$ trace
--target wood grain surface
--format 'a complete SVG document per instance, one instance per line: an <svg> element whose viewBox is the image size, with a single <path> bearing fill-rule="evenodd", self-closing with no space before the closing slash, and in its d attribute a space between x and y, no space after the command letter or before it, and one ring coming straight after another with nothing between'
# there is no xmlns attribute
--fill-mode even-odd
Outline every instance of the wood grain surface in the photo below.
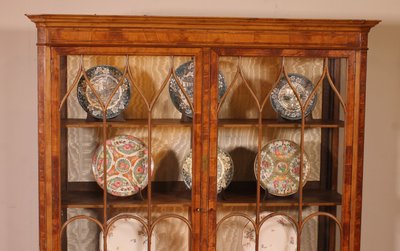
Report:
<svg viewBox="0 0 400 251"><path fill-rule="evenodd" d="M254 159L261 147L272 139L290 139L300 144L312 163L310 179L305 189L319 189L319 193L309 197L312 190L300 191L296 202L282 202L285 207L271 209L298 217L299 229L303 227L302 221L307 215L314 216L306 227L298 250L334 250L336 234L333 226L317 216L330 217L340 224L342 236L340 251L359 251L360 247L365 101L366 57L369 30L380 21L370 20L328 20L182 17L59 15L27 15L36 24L38 32L38 78L40 250L97 250L98 231L81 220L72 222L67 228L68 242L61 240L60 229L67 219L77 215L88 215L106 225L107 220L120 212L133 211L146 218L149 226L160 217L169 215L183 217L191 222L192 236L180 222L171 220L161 221L155 228L162 243L156 250L241 250L238 236L245 222L230 221L216 233L217 221L231 212L241 212L255 218L258 225L260 210L266 210L259 202L231 204L216 195L216 149L220 147L231 154L235 165L234 182L255 182L253 167ZM107 193L102 191L102 200L90 208L78 196L87 192L79 189L95 188L90 169L91 156L98 145L104 146L105 138L128 133L142 139L149 146L155 165L153 179L147 189L145 207L128 207L117 203L115 208L110 206ZM131 88L131 101L123 116L126 120L112 122L104 121L92 122L86 121L86 114L77 102L76 90L72 89L66 100L66 104L59 109L64 96L84 71L96 65L112 65L123 71L129 62L130 80L140 91ZM273 110L266 96L283 73L296 73L304 75L314 83L323 82L317 90L318 100L310 118L291 123L282 121ZM194 121L181 122L179 113L170 101L167 82L172 70L192 58L195 62ZM193 165L193 189L189 197L193 200L169 201L170 197L156 197L159 182L178 182L182 180L180 169L183 159L191 148L194 152ZM216 86L218 70L223 74L230 91L218 112L217 90ZM323 208L303 206L310 198ZM254 195L261 199L261 191L258 187ZM169 206L158 206L159 198ZM336 209L342 211L336 216L327 213L336 214ZM265 107L260 111L258 106L263 103ZM345 107L338 105L343 99ZM81 208L68 208L70 204ZM78 68L82 58L83 68ZM240 69L240 77L234 79Z"/></svg>

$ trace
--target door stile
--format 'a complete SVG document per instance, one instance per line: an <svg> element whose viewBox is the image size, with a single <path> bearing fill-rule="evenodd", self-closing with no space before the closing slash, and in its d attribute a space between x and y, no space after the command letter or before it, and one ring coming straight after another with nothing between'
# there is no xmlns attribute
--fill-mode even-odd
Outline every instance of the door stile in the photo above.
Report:
<svg viewBox="0 0 400 251"><path fill-rule="evenodd" d="M355 88L355 99L354 136L354 144L355 149L353 157L352 189L352 196L350 232L350 251L360 251L361 227L362 185L363 167L363 157L364 153L363 149L364 145L365 110L366 73L367 51L357 51L355 61L355 71L356 75Z"/></svg>
<svg viewBox="0 0 400 251"><path fill-rule="evenodd" d="M59 250L61 241L60 236L61 223L60 220L62 215L61 210L61 158L61 151L60 136L61 131L60 122L59 101L60 103L60 78L61 80L60 64L61 62L60 55L56 53L53 48L51 51L51 112L51 143L52 147L51 152L52 157L51 162L51 168L53 184L52 191L52 199L53 211L52 215L53 237L53 246L54 250Z"/></svg>
<svg viewBox="0 0 400 251"><path fill-rule="evenodd" d="M203 148L205 143L204 140L203 123L202 125L203 118L202 111L203 113L202 100L204 99L202 89L203 91L203 55L201 50L195 50L195 75L194 96L195 108L193 120L192 147L194 149L193 168L192 173L193 177L192 194L192 201L191 214L193 230L192 248L189 250L194 250L196 251L201 250L203 232L203 204L202 187L204 182L203 179Z"/></svg>
<svg viewBox="0 0 400 251"><path fill-rule="evenodd" d="M216 230L217 222L217 177L217 153L218 131L218 111L217 113L218 101L218 55L216 51L212 50L210 53L210 90L209 94L210 99L209 101L210 107L209 111L210 121L210 135L209 164L209 171L208 198L209 208L208 210L209 214L208 219L209 227L209 233L208 237L209 241L209 245L208 250L212 251L216 250L216 244L217 234Z"/></svg>
<svg viewBox="0 0 400 251"><path fill-rule="evenodd" d="M41 251L49 250L53 250L52 219L53 208L52 201L52 183L51 152L51 104L50 100L51 82L51 74L50 70L51 58L51 49L47 46L38 46L38 117L38 148L39 152L38 161L39 170L38 174L39 178L39 221L40 231L39 235ZM42 32L38 31L38 37L41 37Z"/></svg>
<svg viewBox="0 0 400 251"><path fill-rule="evenodd" d="M203 73L202 76L202 101L201 105L202 113L202 137L201 141L202 145L201 172L201 205L200 209L201 213L201 243L200 250L204 251L208 250L210 243L209 235L212 230L209 226L209 204L208 197L209 189L208 185L209 181L209 171L210 135L210 48L203 48L202 51L202 65L201 65Z"/></svg>
<svg viewBox="0 0 400 251"><path fill-rule="evenodd" d="M345 121L345 128L344 137L345 141L344 158L343 183L342 202L342 217L343 235L341 246L341 251L348 251L350 247L350 243L351 219L351 207L352 203L351 199L352 176L353 168L352 164L354 155L355 147L357 147L353 145L355 120L354 118L355 114L354 112L355 106L355 95L356 69L354 65L355 63L355 52L347 58L348 62L347 77L347 99L346 101L347 109Z"/></svg>

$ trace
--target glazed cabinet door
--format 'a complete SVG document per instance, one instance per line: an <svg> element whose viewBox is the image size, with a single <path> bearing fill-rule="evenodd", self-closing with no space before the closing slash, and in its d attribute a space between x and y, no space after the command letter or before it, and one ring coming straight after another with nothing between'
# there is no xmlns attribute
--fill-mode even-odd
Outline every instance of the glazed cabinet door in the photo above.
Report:
<svg viewBox="0 0 400 251"><path fill-rule="evenodd" d="M256 250L317 251L349 250L350 210L355 201L351 201L351 185L354 152L353 143L355 99L355 53L351 51L340 51L229 49L215 49L211 55L211 96L210 137L218 140L210 142L209 224L214 227L209 237L211 250L235 250L252 251Z"/></svg>
<svg viewBox="0 0 400 251"><path fill-rule="evenodd" d="M47 227L46 233L53 239L52 246L46 250L78 251L147 250L200 250L200 178L202 133L201 122L202 78L202 55L200 49L87 47L51 48L51 78L46 83L51 91L51 129L52 163L46 167L52 178L51 196L53 200L51 214L53 225Z"/></svg>

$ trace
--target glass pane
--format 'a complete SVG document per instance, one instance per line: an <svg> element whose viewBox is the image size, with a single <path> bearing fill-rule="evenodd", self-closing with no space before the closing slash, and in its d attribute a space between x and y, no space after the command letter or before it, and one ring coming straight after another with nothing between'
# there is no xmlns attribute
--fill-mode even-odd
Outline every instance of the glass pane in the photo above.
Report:
<svg viewBox="0 0 400 251"><path fill-rule="evenodd" d="M63 243L63 250L76 251L92 251L99 250L99 235L101 232L101 230L97 224L92 221L85 219L80 219L70 223L66 228L66 234L62 237L67 239L69 241ZM98 220L101 214L98 210L94 209L71 208L66 210L67 219L71 219L74 217L78 217L84 215Z"/></svg>
<svg viewBox="0 0 400 251"><path fill-rule="evenodd" d="M218 102L218 155L216 191L218 195L217 228L217 250L255 250L255 246L259 245L260 250L266 249L277 250L295 250L300 244L301 250L340 250L340 230L342 223L340 215L342 186L344 133L346 104L346 79L347 64L346 59L334 58L280 57L232 57L224 56L219 58L219 70L226 82L226 90ZM229 160L224 160L220 152L230 156ZM302 231L302 239L298 241L300 231ZM229 242L223 241L227 239L234 240Z"/></svg>
<svg viewBox="0 0 400 251"><path fill-rule="evenodd" d="M196 153L192 153L192 140L194 133L192 117L197 108L193 103L196 99L195 74L195 57L153 56L128 56L70 55L61 57L60 92L60 102L61 128L60 132L61 170L61 196L63 211L61 222L67 227L61 243L63 250L103 250L106 238L108 249L116 248L138 250L149 247L153 250L191 250L192 210L192 166L195 158L199 158ZM82 215L96 219L91 221Z"/></svg>

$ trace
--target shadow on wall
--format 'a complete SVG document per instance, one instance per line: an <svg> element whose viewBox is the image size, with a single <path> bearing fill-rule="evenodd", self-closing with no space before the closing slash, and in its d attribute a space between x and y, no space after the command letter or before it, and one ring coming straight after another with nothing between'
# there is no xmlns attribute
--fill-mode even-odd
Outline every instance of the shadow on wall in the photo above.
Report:
<svg viewBox="0 0 400 251"><path fill-rule="evenodd" d="M0 250L38 250L38 206L37 143L37 100L36 61L36 35L34 27L26 30L0 30L0 140L0 246Z"/></svg>
<svg viewBox="0 0 400 251"><path fill-rule="evenodd" d="M399 110L400 104L400 80L399 76L400 68L400 25L387 25L383 22L373 29L370 34L368 58L367 93L366 121L364 163L363 205L362 226L362 241L361 250L365 251L386 250L400 250L400 114Z"/></svg>

